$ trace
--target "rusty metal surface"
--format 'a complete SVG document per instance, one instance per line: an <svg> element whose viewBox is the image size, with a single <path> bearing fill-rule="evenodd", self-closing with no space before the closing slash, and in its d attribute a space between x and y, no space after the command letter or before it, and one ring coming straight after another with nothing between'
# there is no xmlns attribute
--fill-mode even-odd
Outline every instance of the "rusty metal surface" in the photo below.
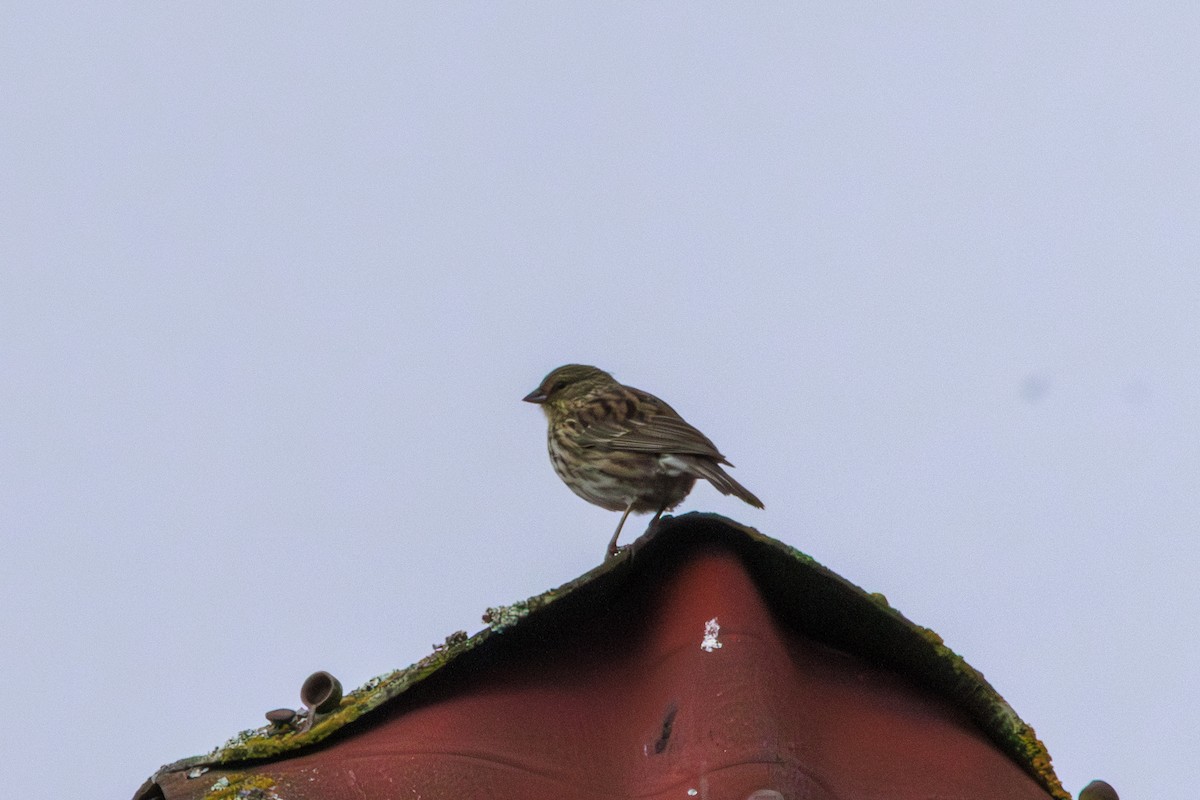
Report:
<svg viewBox="0 0 1200 800"><path fill-rule="evenodd" d="M662 528L629 558L596 571L510 614L496 609L494 627L451 648L445 658L393 693L310 742L290 735L295 744L268 758L246 760L236 747L174 765L154 777L164 798L495 798L751 798L919 798L1065 798L1035 738L987 684L931 634L795 551L718 518L688 515ZM1038 762L1022 761L1020 748L998 746L1016 731ZM347 696L343 710L379 694L387 679L369 693Z"/></svg>

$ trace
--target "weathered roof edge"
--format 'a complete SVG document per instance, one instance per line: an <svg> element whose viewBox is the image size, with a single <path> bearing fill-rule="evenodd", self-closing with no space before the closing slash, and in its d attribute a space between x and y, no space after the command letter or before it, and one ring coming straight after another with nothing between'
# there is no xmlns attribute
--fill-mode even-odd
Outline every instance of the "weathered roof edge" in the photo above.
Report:
<svg viewBox="0 0 1200 800"><path fill-rule="evenodd" d="M941 694L972 718L993 742L1057 800L1071 800L1053 770L1048 752L1033 730L978 672L946 645L938 634L907 619L880 594L871 594L815 561L809 556L754 529L715 514L693 513L665 518L618 556L561 586L512 605L489 608L483 618L487 626L471 637L462 632L453 634L431 654L408 667L381 674L346 695L335 710L315 717L305 731L296 726L271 726L243 731L208 754L182 759L159 769L147 786L166 773L251 762L292 755L327 739L365 714L402 695L450 663L584 587L620 583L655 557L668 558L702 542L719 541L735 547L764 591L763 595L806 634L839 648L893 668Z"/></svg>

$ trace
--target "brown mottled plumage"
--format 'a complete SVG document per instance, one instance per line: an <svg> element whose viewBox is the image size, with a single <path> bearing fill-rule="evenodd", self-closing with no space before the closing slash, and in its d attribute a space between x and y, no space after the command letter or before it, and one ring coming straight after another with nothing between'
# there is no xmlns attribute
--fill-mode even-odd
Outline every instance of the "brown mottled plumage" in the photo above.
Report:
<svg viewBox="0 0 1200 800"><path fill-rule="evenodd" d="M735 495L754 507L763 508L761 501L726 473L720 465L732 466L705 435L682 419L669 405L651 394L620 384L609 374L593 366L571 364L555 369L523 400L541 405L548 420L548 449L554 469L567 486L583 499L609 510L624 511L607 549L609 558L619 552L616 543L628 514L655 512L654 522L663 512L672 509L688 495L699 477L707 480L722 493Z"/></svg>

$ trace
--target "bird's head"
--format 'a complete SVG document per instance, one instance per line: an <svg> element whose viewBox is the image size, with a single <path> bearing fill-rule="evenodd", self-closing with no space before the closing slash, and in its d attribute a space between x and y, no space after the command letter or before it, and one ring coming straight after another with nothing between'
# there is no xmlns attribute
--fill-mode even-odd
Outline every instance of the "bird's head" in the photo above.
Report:
<svg viewBox="0 0 1200 800"><path fill-rule="evenodd" d="M542 405L548 417L564 410L574 403L585 398L598 389L613 385L615 381L609 373L592 366L573 364L568 364L555 369L546 376L536 389L524 397L523 401Z"/></svg>

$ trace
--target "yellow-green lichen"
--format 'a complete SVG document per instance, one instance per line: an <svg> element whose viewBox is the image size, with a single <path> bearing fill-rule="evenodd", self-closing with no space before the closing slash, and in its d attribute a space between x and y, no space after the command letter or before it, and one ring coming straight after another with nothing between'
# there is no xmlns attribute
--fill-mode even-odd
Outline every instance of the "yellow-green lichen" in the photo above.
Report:
<svg viewBox="0 0 1200 800"><path fill-rule="evenodd" d="M490 630L499 633L516 624L529 613L528 606L522 602L507 606L488 607L482 619L489 625Z"/></svg>
<svg viewBox="0 0 1200 800"><path fill-rule="evenodd" d="M1037 737L1033 728L1021 722L1010 730L1010 741L1013 747L1023 753L1026 761L1042 784L1056 800L1071 800L1070 794L1063 788L1053 768L1050 756L1043 742Z"/></svg>
<svg viewBox="0 0 1200 800"><path fill-rule="evenodd" d="M952 653L944 644L944 639L933 630L920 626L914 626L919 634L937 648Z"/></svg>
<svg viewBox="0 0 1200 800"><path fill-rule="evenodd" d="M797 562L811 566L817 565L816 560L811 556L797 549L782 543L778 543L785 552L788 555ZM753 538L763 541L775 542L768 537L751 528L744 528L743 530L752 534Z"/></svg>

